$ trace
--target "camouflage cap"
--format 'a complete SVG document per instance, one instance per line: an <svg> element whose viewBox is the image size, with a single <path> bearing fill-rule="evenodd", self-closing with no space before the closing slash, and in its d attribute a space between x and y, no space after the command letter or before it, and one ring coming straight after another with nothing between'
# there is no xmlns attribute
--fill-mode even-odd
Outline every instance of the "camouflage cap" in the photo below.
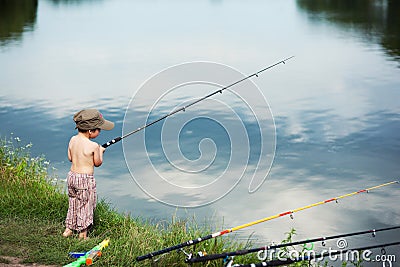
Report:
<svg viewBox="0 0 400 267"><path fill-rule="evenodd" d="M101 113L96 109L86 109L78 112L74 115L73 119L76 124L76 128L83 130L90 130L98 128L104 130L110 130L114 128L114 123L110 121L104 119Z"/></svg>

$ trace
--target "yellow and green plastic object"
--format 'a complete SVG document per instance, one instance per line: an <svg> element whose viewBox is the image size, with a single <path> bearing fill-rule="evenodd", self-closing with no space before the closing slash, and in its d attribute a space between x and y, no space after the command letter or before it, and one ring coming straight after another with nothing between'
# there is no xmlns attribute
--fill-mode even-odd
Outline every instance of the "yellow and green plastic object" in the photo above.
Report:
<svg viewBox="0 0 400 267"><path fill-rule="evenodd" d="M94 260L102 255L102 249L108 246L109 244L109 239L106 239L104 240L89 251L84 254L84 255L80 257L75 261L63 266L64 267L79 267L83 264L85 264L87 266L93 264Z"/></svg>

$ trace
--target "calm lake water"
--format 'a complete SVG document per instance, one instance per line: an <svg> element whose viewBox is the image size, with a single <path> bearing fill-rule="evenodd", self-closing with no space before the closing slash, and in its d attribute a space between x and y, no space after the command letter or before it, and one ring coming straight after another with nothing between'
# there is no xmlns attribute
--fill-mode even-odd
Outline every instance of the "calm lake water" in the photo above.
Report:
<svg viewBox="0 0 400 267"><path fill-rule="evenodd" d="M111 132L103 131L96 141L102 143L122 135L195 99L290 56L294 58L263 73L243 85L191 107L187 112L168 117L168 122L157 124L110 147L106 151L104 164L96 170L98 193L120 211L155 220L169 219L176 214L180 217L195 218L199 224L211 220L215 230L225 229L334 197L387 182L400 179L400 3L396 1L353 1L271 0L237 1L210 0L206 1L46 0L40 1L0 1L0 137L20 137L22 143L33 143L32 154L46 156L60 179L64 179L69 166L66 149L70 137L76 133L72 119L74 113L84 108L98 108L106 118L115 122L115 128ZM297 230L296 240L397 225L400 220L400 185L392 185L374 191L296 213L293 219L284 217L238 231L235 237L245 240L249 237L257 244L279 242L292 227ZM348 239L349 247L400 241L400 232L392 231L373 238L366 236ZM249 193L252 175L257 172L256 191ZM386 253L397 253L398 247L390 247ZM247 137L240 137L236 127L244 131ZM189 81L197 81L194 85L177 86ZM184 62L189 69L179 70ZM198 65L207 65L203 72Z"/></svg>

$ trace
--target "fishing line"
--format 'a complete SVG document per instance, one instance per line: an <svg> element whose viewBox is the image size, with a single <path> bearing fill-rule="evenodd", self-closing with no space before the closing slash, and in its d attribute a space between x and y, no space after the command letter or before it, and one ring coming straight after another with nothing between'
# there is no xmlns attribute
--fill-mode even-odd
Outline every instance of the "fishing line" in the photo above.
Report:
<svg viewBox="0 0 400 267"><path fill-rule="evenodd" d="M105 149L106 148L120 141L125 138L138 132L148 127L169 117L179 112L184 111L188 108L204 100L217 94L218 93L223 93L223 91L244 81L250 78L256 76L257 78L259 74L278 65L282 63L285 64L285 62L289 60L295 56L291 56L262 69L237 81L229 85L219 89L207 95L192 102L185 106L179 108L161 117L130 132L122 136L113 139L102 145Z"/></svg>

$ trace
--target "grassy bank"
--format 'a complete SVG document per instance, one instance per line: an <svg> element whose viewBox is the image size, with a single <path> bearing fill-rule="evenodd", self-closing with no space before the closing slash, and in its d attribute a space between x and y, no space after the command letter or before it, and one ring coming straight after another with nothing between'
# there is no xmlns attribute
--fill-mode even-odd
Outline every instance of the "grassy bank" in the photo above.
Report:
<svg viewBox="0 0 400 267"><path fill-rule="evenodd" d="M61 235L64 229L63 223L68 209L68 198L63 189L52 182L54 178L49 176L48 163L43 157L31 157L29 149L31 145L22 145L18 138L1 139L0 150L0 262L7 262L1 256L13 256L23 258L26 263L37 263L59 265L64 265L72 261L68 256L68 252L75 251L87 251L106 238L110 238L110 246L106 248L102 257L95 263L99 266L152 266L150 261L134 262L136 257L159 249L177 244L201 236L210 234L210 229L201 228L193 221L173 218L168 222L159 222L151 223L141 218L135 218L117 213L104 201L99 202L96 209L94 227L89 234L90 239L86 241L80 241L76 237L64 238ZM227 238L220 238L204 242L196 246L196 251L206 251L210 253L217 253L239 249L245 247ZM157 263L158 266L188 266L184 262L185 254L176 252L172 252L160 258ZM194 266L222 266L222 261L214 261L207 264L197 264ZM241 262L251 261L255 260L255 254L239 258Z"/></svg>

